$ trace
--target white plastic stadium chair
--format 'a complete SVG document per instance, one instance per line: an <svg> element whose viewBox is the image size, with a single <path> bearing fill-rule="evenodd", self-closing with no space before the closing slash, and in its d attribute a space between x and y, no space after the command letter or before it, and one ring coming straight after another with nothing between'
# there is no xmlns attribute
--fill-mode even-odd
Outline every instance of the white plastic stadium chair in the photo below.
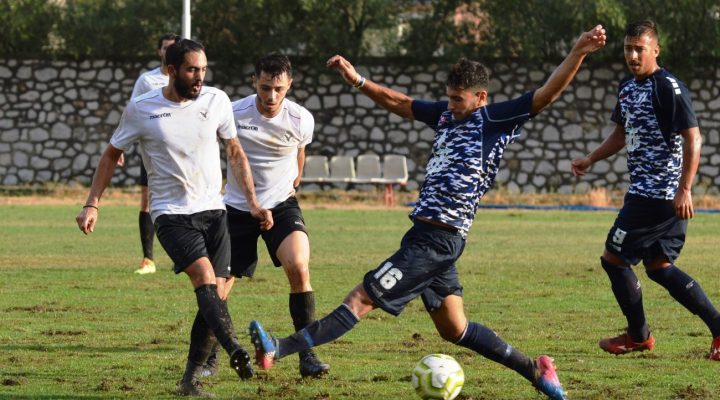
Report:
<svg viewBox="0 0 720 400"><path fill-rule="evenodd" d="M345 182L349 183L354 181L355 177L355 167L353 158L349 156L333 156L330 161L330 176L327 181L330 182Z"/></svg>
<svg viewBox="0 0 720 400"><path fill-rule="evenodd" d="M329 169L327 157L320 155L309 155L305 157L305 162L303 170L303 177L301 182L310 183L325 183L329 177Z"/></svg>
<svg viewBox="0 0 720 400"><path fill-rule="evenodd" d="M380 183L381 175L381 168L379 156L374 154L364 154L357 157L357 172L355 182L360 183Z"/></svg>
<svg viewBox="0 0 720 400"><path fill-rule="evenodd" d="M394 190L393 188L394 184L398 184L403 185L407 184L408 178L407 160L405 156L401 155L386 155L383 160L382 175L381 182L385 184L384 197L386 206L395 206Z"/></svg>

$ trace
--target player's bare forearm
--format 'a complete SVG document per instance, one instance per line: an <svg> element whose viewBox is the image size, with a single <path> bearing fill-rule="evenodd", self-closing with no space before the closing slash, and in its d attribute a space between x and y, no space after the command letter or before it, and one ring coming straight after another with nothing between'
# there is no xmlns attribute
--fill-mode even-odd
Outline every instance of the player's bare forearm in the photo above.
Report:
<svg viewBox="0 0 720 400"><path fill-rule="evenodd" d="M683 159L682 172L679 183L679 190L684 190L690 193L699 165L702 142L702 137L698 127L682 130L681 134L683 137Z"/></svg>
<svg viewBox="0 0 720 400"><path fill-rule="evenodd" d="M553 72L544 85L534 93L532 105L532 113L536 114L543 110L546 106L555 101L572 80L577 72L586 55L604 46L606 41L605 30L600 24L588 32L584 32L578 39L570 52L563 61Z"/></svg>
<svg viewBox="0 0 720 400"><path fill-rule="evenodd" d="M236 139L226 140L226 148L228 156L229 166L232 170L234 176L240 188L243 192L251 208L259 208L259 204L256 197L254 189L254 183L251 171L247 157L238 140Z"/></svg>
<svg viewBox="0 0 720 400"><path fill-rule="evenodd" d="M357 89L372 100L378 105L395 114L408 119L414 119L411 106L413 99L406 95L397 91L375 83L365 77L365 82ZM352 85L356 85L360 80L360 76L350 62L340 55L336 55L327 60L326 67L335 69L341 75L346 82Z"/></svg>
<svg viewBox="0 0 720 400"><path fill-rule="evenodd" d="M110 183L119 159L123 154L123 152L111 145L108 145L101 158L96 169L88 196L85 205L90 205L97 206L102 195Z"/></svg>
<svg viewBox="0 0 720 400"><path fill-rule="evenodd" d="M617 153L625 147L625 133L624 128L620 125L616 125L616 126L612 133L594 150L588 155L592 163L605 159Z"/></svg>
<svg viewBox="0 0 720 400"><path fill-rule="evenodd" d="M298 168L298 175L295 179L293 183L293 187L296 188L298 187L301 181L302 174L303 174L305 158L305 149L304 147L302 148L298 148L297 160Z"/></svg>
<svg viewBox="0 0 720 400"><path fill-rule="evenodd" d="M82 209L76 217L76 221L81 231L86 234L93 232L97 222L99 201L104 191L110 183L116 166L120 157L124 153L112 145L108 145L100 160L95 172L89 193Z"/></svg>

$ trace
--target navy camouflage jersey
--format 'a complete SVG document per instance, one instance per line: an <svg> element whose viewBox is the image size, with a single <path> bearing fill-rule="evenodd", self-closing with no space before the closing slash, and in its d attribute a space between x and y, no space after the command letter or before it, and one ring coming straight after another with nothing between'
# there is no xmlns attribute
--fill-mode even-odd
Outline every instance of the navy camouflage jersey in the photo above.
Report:
<svg viewBox="0 0 720 400"><path fill-rule="evenodd" d="M652 75L640 81L636 81L631 75L620 83L617 104L611 118L616 123L624 127L628 158L627 161L631 184L628 193L650 198L672 200L679 184L679 180L682 170L682 138L679 132L685 129L697 127L698 123L693 110L688 90L684 84L664 69L660 69Z"/></svg>
<svg viewBox="0 0 720 400"><path fill-rule="evenodd" d="M423 122L434 128L436 132L433 142L432 153L426 168L426 176L420 192L419 199L409 217L421 217L456 227L462 235L466 236L475 216L480 199L491 187L496 177L505 148L520 136L520 126L531 117L533 91L516 99L485 106L478 109L461 121L455 121L451 112L447 111L447 101L433 102L415 100L412 104L412 109L415 119Z"/></svg>

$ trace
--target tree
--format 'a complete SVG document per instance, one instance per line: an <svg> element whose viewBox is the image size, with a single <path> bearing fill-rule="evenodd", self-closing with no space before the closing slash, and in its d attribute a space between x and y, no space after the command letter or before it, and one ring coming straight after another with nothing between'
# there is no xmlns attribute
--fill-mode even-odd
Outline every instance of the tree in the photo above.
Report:
<svg viewBox="0 0 720 400"><path fill-rule="evenodd" d="M0 56L8 58L40 58L49 53L50 33L59 14L59 8L53 3L46 0L3 0L0 4L0 45Z"/></svg>

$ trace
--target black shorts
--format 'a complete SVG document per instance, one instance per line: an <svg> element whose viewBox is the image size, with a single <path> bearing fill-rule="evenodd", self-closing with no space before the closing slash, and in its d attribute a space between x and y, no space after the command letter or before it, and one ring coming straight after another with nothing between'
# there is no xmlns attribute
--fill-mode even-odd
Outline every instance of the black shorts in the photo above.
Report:
<svg viewBox="0 0 720 400"><path fill-rule="evenodd" d="M228 211L227 218L231 244L231 274L238 277L253 277L258 262L257 245L258 237L262 236L274 265L278 267L282 265L276 254L279 247L284 239L295 231L301 231L307 233L303 216L296 198L291 196L290 198L271 209L274 225L269 231L261 232L259 221L252 217L249 212L236 209L230 206L226 206Z"/></svg>
<svg viewBox="0 0 720 400"><path fill-rule="evenodd" d="M375 305L393 315L398 316L408 303L420 295L427 310L431 312L439 308L443 300L449 295L463 296L455 263L464 250L465 241L460 234L416 219L412 228L406 233L401 242L401 248L389 258L381 263L377 268L368 272L363 278L363 286Z"/></svg>
<svg viewBox="0 0 720 400"><path fill-rule="evenodd" d="M140 166L140 185L143 186L147 187L148 185L148 179L147 172L144 166L144 164L141 159Z"/></svg>
<svg viewBox="0 0 720 400"><path fill-rule="evenodd" d="M642 260L645 264L663 255L667 257L670 262L674 262L679 255L684 245L688 221L679 219L676 215L672 200L652 199L630 194L625 195L624 204L607 236L605 247L611 253L615 255L630 265L636 265Z"/></svg>
<svg viewBox="0 0 720 400"><path fill-rule="evenodd" d="M211 210L192 214L165 214L158 217L155 221L155 227L158 239L168 255L174 263L174 270L176 274L183 271L194 262L202 257L206 257L211 261L216 277L227 278L230 274L230 242L227 230L226 210Z"/></svg>

